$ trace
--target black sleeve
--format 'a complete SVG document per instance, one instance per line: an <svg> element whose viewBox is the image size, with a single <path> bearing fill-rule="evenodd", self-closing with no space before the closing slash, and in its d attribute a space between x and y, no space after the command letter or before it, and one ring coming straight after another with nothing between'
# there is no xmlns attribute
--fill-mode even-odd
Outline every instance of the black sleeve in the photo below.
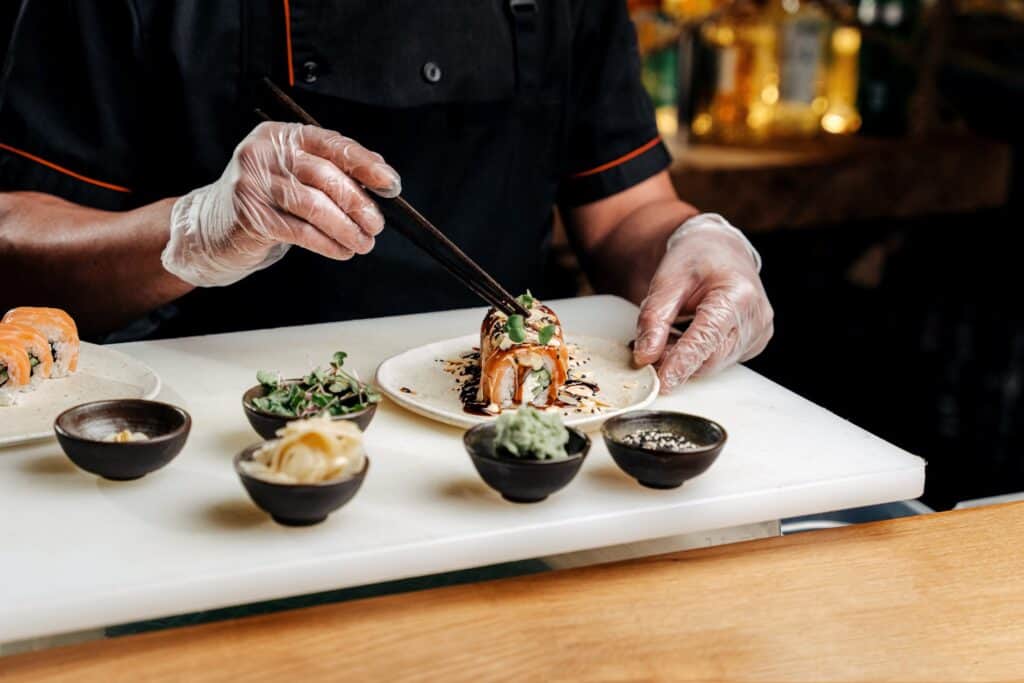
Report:
<svg viewBox="0 0 1024 683"><path fill-rule="evenodd" d="M658 134L652 104L641 83L640 60L635 28L629 18L625 0L581 0L574 9L576 15L572 51L572 79L569 126L568 167L560 189L560 203L572 207L592 202L625 190L667 168L670 157Z"/></svg>
<svg viewBox="0 0 1024 683"><path fill-rule="evenodd" d="M140 202L132 184L138 157L135 143L143 127L142 97L137 96L145 81L139 69L140 30L133 3L116 0L93 1L8 0L0 20L4 35L3 69L0 73L0 191L31 190L49 193L84 205L115 210L129 208Z"/></svg>
<svg viewBox="0 0 1024 683"><path fill-rule="evenodd" d="M15 20L18 15L20 7L20 3L11 1L0 4L0 48L3 48L1 54L6 54L12 33Z"/></svg>

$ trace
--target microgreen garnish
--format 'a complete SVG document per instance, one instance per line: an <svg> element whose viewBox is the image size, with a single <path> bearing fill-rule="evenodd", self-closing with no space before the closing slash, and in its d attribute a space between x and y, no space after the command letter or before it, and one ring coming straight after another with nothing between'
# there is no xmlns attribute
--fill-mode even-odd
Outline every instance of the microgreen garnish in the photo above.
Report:
<svg viewBox="0 0 1024 683"><path fill-rule="evenodd" d="M260 370L257 373L257 381L261 384L266 386L271 385L277 385L280 381L281 378L279 373Z"/></svg>
<svg viewBox="0 0 1024 683"><path fill-rule="evenodd" d="M528 310L532 308L535 301L535 299L529 290L525 293L516 298L516 301L524 308Z"/></svg>
<svg viewBox="0 0 1024 683"><path fill-rule="evenodd" d="M507 330L510 340L515 343L522 343L526 340L525 324L523 316L515 314L508 317Z"/></svg>
<svg viewBox="0 0 1024 683"><path fill-rule="evenodd" d="M305 418L325 413L335 417L359 411L380 400L380 395L370 386L361 382L358 378L342 369L346 356L345 352L336 352L327 368L319 367L297 382L286 382L281 379L280 373L264 371L257 372L257 381L265 387L265 395L252 400L255 408L280 416Z"/></svg>
<svg viewBox="0 0 1024 683"><path fill-rule="evenodd" d="M555 333L556 329L555 325L551 324L548 324L540 330L538 334L539 342L542 345L547 345L551 340Z"/></svg>

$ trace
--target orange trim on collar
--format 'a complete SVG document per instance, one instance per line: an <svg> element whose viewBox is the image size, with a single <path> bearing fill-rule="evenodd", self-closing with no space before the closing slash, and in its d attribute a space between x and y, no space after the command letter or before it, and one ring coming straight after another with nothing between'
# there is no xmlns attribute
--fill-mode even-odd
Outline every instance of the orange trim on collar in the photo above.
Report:
<svg viewBox="0 0 1024 683"><path fill-rule="evenodd" d="M579 178L597 174L618 166L642 154L652 148L660 142L661 138L658 136L630 152L611 161L591 169L571 175L570 178Z"/></svg>
<svg viewBox="0 0 1024 683"><path fill-rule="evenodd" d="M0 149L4 150L23 157L57 171L80 181L113 191L125 193L129 193L133 191L128 188L98 180L82 175L32 154L0 142Z"/></svg>
<svg viewBox="0 0 1024 683"><path fill-rule="evenodd" d="M293 60L293 54L291 30L290 4L288 0L283 0L287 57L288 79L290 86L294 86L295 80Z"/></svg>

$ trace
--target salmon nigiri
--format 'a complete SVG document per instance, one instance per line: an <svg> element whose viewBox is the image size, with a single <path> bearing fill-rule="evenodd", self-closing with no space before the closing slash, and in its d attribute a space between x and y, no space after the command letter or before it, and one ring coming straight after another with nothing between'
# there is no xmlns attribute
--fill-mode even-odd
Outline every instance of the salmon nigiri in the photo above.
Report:
<svg viewBox="0 0 1024 683"><path fill-rule="evenodd" d="M0 340L0 406L12 405L15 401L15 394L29 386L31 371L31 366L27 351L22 345L16 342Z"/></svg>
<svg viewBox="0 0 1024 683"><path fill-rule="evenodd" d="M0 323L0 341L12 342L21 344L29 356L31 367L31 375L33 379L46 379L50 377L53 369L53 359L52 352L49 342L43 334L33 327L19 323Z"/></svg>
<svg viewBox="0 0 1024 683"><path fill-rule="evenodd" d="M77 370L80 343L75 322L67 313L60 309L36 307L20 307L9 310L2 319L2 323L16 323L31 326L44 335L52 349L53 362L52 377L63 377Z"/></svg>

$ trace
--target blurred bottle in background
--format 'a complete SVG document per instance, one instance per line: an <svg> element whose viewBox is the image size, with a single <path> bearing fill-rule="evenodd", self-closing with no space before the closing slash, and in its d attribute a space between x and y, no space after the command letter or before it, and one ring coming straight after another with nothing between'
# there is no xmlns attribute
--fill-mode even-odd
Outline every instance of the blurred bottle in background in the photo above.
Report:
<svg viewBox="0 0 1024 683"><path fill-rule="evenodd" d="M680 137L687 138L694 111L693 91L697 52L697 39L702 22L727 4L727 0L662 0L662 12L680 28L676 41L676 103L674 120L669 126L674 125Z"/></svg>
<svg viewBox="0 0 1024 683"><path fill-rule="evenodd" d="M865 134L879 136L896 136L906 133L908 104L916 84L916 74L912 63L905 56L920 19L920 0L860 0L857 9L857 17L866 34L859 61L860 78L857 104L862 120L862 130ZM901 48L905 52L902 59L899 54Z"/></svg>
<svg viewBox="0 0 1024 683"><path fill-rule="evenodd" d="M861 30L854 26L839 26L831 34L831 59L826 78L826 89L827 109L821 120L821 127L825 132L833 134L852 134L860 129L862 121L857 104L859 85L859 56L862 44Z"/></svg>
<svg viewBox="0 0 1024 683"><path fill-rule="evenodd" d="M861 125L857 109L858 65L861 37L858 27L840 21L829 8L815 0L733 0L701 24L696 40L690 88L692 107L688 125L694 140L733 145L759 145L812 139L824 133L845 134L856 132Z"/></svg>
<svg viewBox="0 0 1024 683"><path fill-rule="evenodd" d="M659 132L664 136L676 135L676 103L679 75L676 43L680 28L661 9L661 0L630 0L630 13L637 31L638 43L642 61L642 81L654 105Z"/></svg>
<svg viewBox="0 0 1024 683"><path fill-rule="evenodd" d="M630 0L629 4L631 15L637 30L642 63L642 75L644 86L654 103L659 131L665 137L675 137L680 131L680 119L688 121L693 59L692 37L698 22L715 10L722 0Z"/></svg>
<svg viewBox="0 0 1024 683"><path fill-rule="evenodd" d="M826 95L826 74L833 23L830 16L820 4L813 0L769 0L763 14L774 26L778 36L775 63L771 77L778 85L762 93L763 99L775 99L771 114L771 134L774 139L813 138L820 132L822 118L828 106Z"/></svg>
<svg viewBox="0 0 1024 683"><path fill-rule="evenodd" d="M779 96L776 62L776 31L760 3L739 0L728 4L712 18L701 24L696 42L696 55L692 86L693 115L689 125L693 139L724 144L761 144L770 136L774 108Z"/></svg>

